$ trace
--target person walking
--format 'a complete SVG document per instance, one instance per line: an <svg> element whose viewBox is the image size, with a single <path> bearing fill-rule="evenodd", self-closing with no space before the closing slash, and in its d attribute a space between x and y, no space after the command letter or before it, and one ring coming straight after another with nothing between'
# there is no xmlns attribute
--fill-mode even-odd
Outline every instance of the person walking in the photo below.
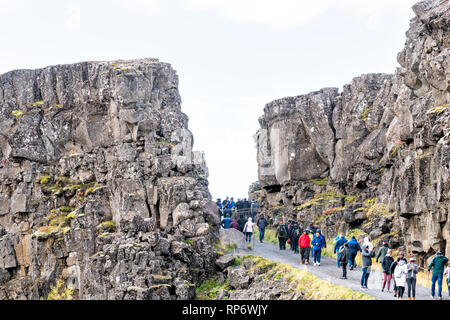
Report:
<svg viewBox="0 0 450 320"><path fill-rule="evenodd" d="M325 245L322 237L318 230L311 241L311 245L313 246L314 256L314 266L320 266L321 255L321 251L322 249Z"/></svg>
<svg viewBox="0 0 450 320"><path fill-rule="evenodd" d="M303 232L300 238L299 239L299 243L301 258L301 263L304 264L309 264L309 252L311 244L310 245L311 240L306 230L303 230Z"/></svg>
<svg viewBox="0 0 450 320"><path fill-rule="evenodd" d="M337 266L339 269L340 265L340 252L339 254L340 248L345 244L343 243L347 243L347 240L343 234L341 234L337 237L339 237L334 246L334 254L337 254ZM347 259L348 261L348 256Z"/></svg>
<svg viewBox="0 0 450 320"><path fill-rule="evenodd" d="M227 216L225 216L225 218L221 221L221 225L224 229L228 229L229 228L232 221L231 217Z"/></svg>
<svg viewBox="0 0 450 320"><path fill-rule="evenodd" d="M416 292L416 276L419 270L418 265L415 264L415 258L411 256L409 264L407 264L407 273L406 280L408 291L408 300L412 300L411 299L415 300Z"/></svg>
<svg viewBox="0 0 450 320"><path fill-rule="evenodd" d="M374 247L370 248L370 246L366 245L363 250L362 253L362 267L361 288L364 289L368 289L368 279L371 273L372 259L375 255L374 251Z"/></svg>
<svg viewBox="0 0 450 320"><path fill-rule="evenodd" d="M259 239L260 243L262 243L265 235L265 230L268 224L268 222L266 218L261 214L258 220L257 219L257 224L259 231Z"/></svg>
<svg viewBox="0 0 450 320"><path fill-rule="evenodd" d="M444 271L444 275L447 275L447 279L446 281L448 289L449 299L450 297L450 266L447 266L446 270Z"/></svg>
<svg viewBox="0 0 450 320"><path fill-rule="evenodd" d="M358 252L362 252L362 250L358 242L355 237L356 236L352 236L352 238L348 242L350 255L349 256L349 262L350 270L352 270L357 267L356 266L355 258L356 258Z"/></svg>
<svg viewBox="0 0 450 320"><path fill-rule="evenodd" d="M242 215L240 215L238 221L237 221L239 225L239 229L242 233L244 228L244 227L246 223L245 217Z"/></svg>
<svg viewBox="0 0 450 320"><path fill-rule="evenodd" d="M240 228L238 222L234 219L232 219L232 221L229 226L229 228L233 228L239 231L240 231Z"/></svg>
<svg viewBox="0 0 450 320"><path fill-rule="evenodd" d="M377 253L376 260L377 264L379 262L381 263L383 259L386 255L389 248L387 241L383 241L383 246L379 248L379 249Z"/></svg>
<svg viewBox="0 0 450 320"><path fill-rule="evenodd" d="M383 277L382 288L381 290L383 293L387 283L387 290L389 294L390 292L390 286L392 277L391 270L391 266L394 261L393 257L392 256L392 251L390 248L381 262Z"/></svg>
<svg viewBox="0 0 450 320"><path fill-rule="evenodd" d="M276 237L278 237L280 250L286 250L286 242L288 238L288 229L286 225L281 221L279 226L277 229L276 233Z"/></svg>
<svg viewBox="0 0 450 320"><path fill-rule="evenodd" d="M394 297L397 297L398 293L398 289L396 283L395 276L394 278L394 273L396 268L399 264L399 262L403 260L406 264L407 260L406 259L403 251L400 251L397 258L392 264L390 268L391 275L393 276L394 284Z"/></svg>
<svg viewBox="0 0 450 320"><path fill-rule="evenodd" d="M251 205L250 206L250 210L253 221L255 221L255 218L258 213L259 204L258 203L255 199L252 199Z"/></svg>
<svg viewBox="0 0 450 320"><path fill-rule="evenodd" d="M299 253L299 246L298 242L301 235L301 231L299 226L297 222L294 221L292 228L289 235L290 236L291 244L292 247L295 255Z"/></svg>
<svg viewBox="0 0 450 320"><path fill-rule="evenodd" d="M406 281L408 271L407 266L405 260L400 260L399 263L395 269L394 274L395 281L397 288L398 296L398 300L402 300L403 299L403 295L405 291Z"/></svg>
<svg viewBox="0 0 450 320"><path fill-rule="evenodd" d="M253 232L254 224L251 217L249 217L248 220L245 225L243 231L246 236L246 241L250 243L252 238Z"/></svg>
<svg viewBox="0 0 450 320"><path fill-rule="evenodd" d="M344 243L338 250L338 263L339 261L341 268L342 266L342 275L341 279L347 279L347 264L348 264L350 249L349 251L348 243Z"/></svg>
<svg viewBox="0 0 450 320"><path fill-rule="evenodd" d="M441 251L440 250L430 263L428 267L428 275L430 272L432 268L433 270L431 281L431 296L434 300L435 294L435 288L436 280L438 283L438 299L442 300L442 287L444 268L448 261L447 257L443 256Z"/></svg>

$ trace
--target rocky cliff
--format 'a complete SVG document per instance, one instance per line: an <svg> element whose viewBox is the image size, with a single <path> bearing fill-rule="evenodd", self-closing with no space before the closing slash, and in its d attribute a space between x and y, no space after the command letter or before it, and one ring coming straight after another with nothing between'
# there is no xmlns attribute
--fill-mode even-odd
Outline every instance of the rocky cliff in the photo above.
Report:
<svg viewBox="0 0 450 320"><path fill-rule="evenodd" d="M338 232L366 233L376 242L388 239L392 247L402 249L416 255L422 265L439 249L450 255L450 110L449 106L450 90L450 7L448 1L431 0L420 2L413 6L415 16L411 21L404 50L399 53L397 59L400 66L393 74L368 74L357 77L341 91L336 88L327 88L304 95L280 99L267 104L259 120L261 128L256 135L259 182L250 186L250 197L259 198L264 212L268 214L275 224L281 219L297 219L303 227L312 222L322 228L327 236L334 238Z"/></svg>
<svg viewBox="0 0 450 320"><path fill-rule="evenodd" d="M92 62L53 66L37 70L18 70L0 76L0 299L32 299L47 298L52 285L60 284L57 289L79 299L189 299L195 295L195 285L208 278L213 271L216 253L212 245L218 237L218 220L215 207L208 190L208 173L202 153L192 152L193 137L188 128L188 118L180 109L181 101L178 89L178 77L169 64L152 59L130 61Z"/></svg>

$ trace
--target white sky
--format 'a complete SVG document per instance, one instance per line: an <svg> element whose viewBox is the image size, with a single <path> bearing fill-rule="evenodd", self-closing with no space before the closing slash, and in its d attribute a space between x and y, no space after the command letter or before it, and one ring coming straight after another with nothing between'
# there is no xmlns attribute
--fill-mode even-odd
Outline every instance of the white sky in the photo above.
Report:
<svg viewBox="0 0 450 320"><path fill-rule="evenodd" d="M257 180L256 148L252 137L259 127L258 120L266 103L282 97L307 93L325 87L339 87L350 82L352 78L364 73L377 72L393 73L397 66L396 55L403 47L410 19L414 16L410 6L417 1L405 0L225 0L84 0L60 1L0 0L0 74L15 69L38 68L50 65L91 60L105 60L155 57L172 64L180 78L180 92L183 100L182 109L190 118L189 127L195 138L194 150L205 151L210 174L210 190L214 198L227 196L246 197L249 184Z"/></svg>

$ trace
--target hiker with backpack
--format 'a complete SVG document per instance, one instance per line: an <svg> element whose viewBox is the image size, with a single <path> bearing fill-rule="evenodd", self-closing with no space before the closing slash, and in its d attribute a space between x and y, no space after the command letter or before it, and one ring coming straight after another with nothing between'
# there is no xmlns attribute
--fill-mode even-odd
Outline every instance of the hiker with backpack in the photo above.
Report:
<svg viewBox="0 0 450 320"><path fill-rule="evenodd" d="M405 291L407 273L408 273L407 265L405 261L406 260L400 260L399 263L395 269L394 274L395 281L397 288L398 301L403 299L403 295Z"/></svg>
<svg viewBox="0 0 450 320"><path fill-rule="evenodd" d="M381 263L383 259L386 255L389 248L387 241L383 241L383 246L379 248L376 259L377 264L379 262Z"/></svg>
<svg viewBox="0 0 450 320"><path fill-rule="evenodd" d="M266 226L267 228L268 223L267 219L261 214L257 222L257 224L259 231L259 239L260 243L262 243L264 238L265 232Z"/></svg>
<svg viewBox="0 0 450 320"><path fill-rule="evenodd" d="M415 264L415 258L411 256L409 264L407 264L407 273L406 280L408 291L408 300L412 300L411 299L415 300L416 292L416 276L419 270L419 266Z"/></svg>
<svg viewBox="0 0 450 320"><path fill-rule="evenodd" d="M288 238L288 229L286 225L281 221L279 226L277 229L276 233L276 237L278 237L280 250L286 250L286 242Z"/></svg>
<svg viewBox="0 0 450 320"><path fill-rule="evenodd" d="M355 258L356 258L358 252L362 252L361 248L358 242L355 237L356 236L352 236L352 238L348 242L350 253L349 258L349 262L350 270L353 270L356 266Z"/></svg>
<svg viewBox="0 0 450 320"><path fill-rule="evenodd" d="M301 263L304 264L309 264L309 260L310 242L311 240L306 230L303 230L303 232L298 242L299 243L301 258Z"/></svg>
<svg viewBox="0 0 450 320"><path fill-rule="evenodd" d="M298 254L299 253L299 249L298 246L299 246L298 242L301 235L301 231L299 226L297 222L294 221L290 232L289 235L291 246L294 252L294 254Z"/></svg>
<svg viewBox="0 0 450 320"><path fill-rule="evenodd" d="M362 255L362 270L361 285L361 289L368 289L368 279L371 273L372 259L375 255L374 251L374 247L370 248L370 246L366 245L363 250Z"/></svg>
<svg viewBox="0 0 450 320"><path fill-rule="evenodd" d="M251 217L249 217L248 220L245 225L243 231L246 236L246 241L250 243L252 238L253 232L254 224Z"/></svg>
<svg viewBox="0 0 450 320"><path fill-rule="evenodd" d="M428 267L428 273L429 275L431 269L433 269L432 277L431 282L431 296L434 300L435 292L435 286L436 280L438 283L438 297L441 301L442 297L442 287L444 268L448 261L447 257L443 256L441 251L438 251L437 254L430 263Z"/></svg>
<svg viewBox="0 0 450 320"><path fill-rule="evenodd" d="M340 248L345 244L343 243L347 243L347 240L343 234L341 234L337 237L339 237L336 242L334 246L334 254L337 254L337 266L339 269L340 265L340 258L339 254ZM348 261L348 256L347 259Z"/></svg>
<svg viewBox="0 0 450 320"><path fill-rule="evenodd" d="M387 290L389 294L390 292L390 286L392 278L391 270L391 266L394 261L393 257L392 256L392 251L390 248L381 262L383 277L382 288L381 290L383 293L387 283Z"/></svg>
<svg viewBox="0 0 450 320"><path fill-rule="evenodd" d="M253 199L250 206L251 218L252 216L253 221L255 221L255 218L258 213L259 204L258 203L255 199Z"/></svg>
<svg viewBox="0 0 450 320"><path fill-rule="evenodd" d="M311 242L312 247L313 245L314 259L314 266L320 266L321 254L321 249L325 247L324 238L322 238L320 232L319 234L319 229L318 229Z"/></svg>
<svg viewBox="0 0 450 320"><path fill-rule="evenodd" d="M348 243L344 243L338 250L338 261L340 265L342 268L342 275L341 279L347 279L347 264L348 264L350 249L349 251Z"/></svg>

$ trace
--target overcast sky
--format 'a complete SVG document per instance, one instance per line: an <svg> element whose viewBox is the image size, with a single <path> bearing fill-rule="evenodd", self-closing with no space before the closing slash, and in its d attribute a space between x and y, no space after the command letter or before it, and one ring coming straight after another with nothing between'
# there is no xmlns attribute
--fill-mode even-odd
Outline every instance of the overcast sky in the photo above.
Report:
<svg viewBox="0 0 450 320"><path fill-rule="evenodd" d="M253 136L259 126L257 121L266 103L279 98L307 93L325 87L341 87L360 74L375 72L393 73L398 66L396 55L403 47L410 19L414 16L410 6L417 1L405 0L272 0L84 0L62 1L0 0L0 74L15 69L38 68L50 65L83 61L143 58L154 57L172 64L180 78L180 92L183 100L182 109L190 118L189 127L195 138L194 150L205 151L210 174L210 190L214 198L227 196L246 197L249 184L257 180L256 150Z"/></svg>

